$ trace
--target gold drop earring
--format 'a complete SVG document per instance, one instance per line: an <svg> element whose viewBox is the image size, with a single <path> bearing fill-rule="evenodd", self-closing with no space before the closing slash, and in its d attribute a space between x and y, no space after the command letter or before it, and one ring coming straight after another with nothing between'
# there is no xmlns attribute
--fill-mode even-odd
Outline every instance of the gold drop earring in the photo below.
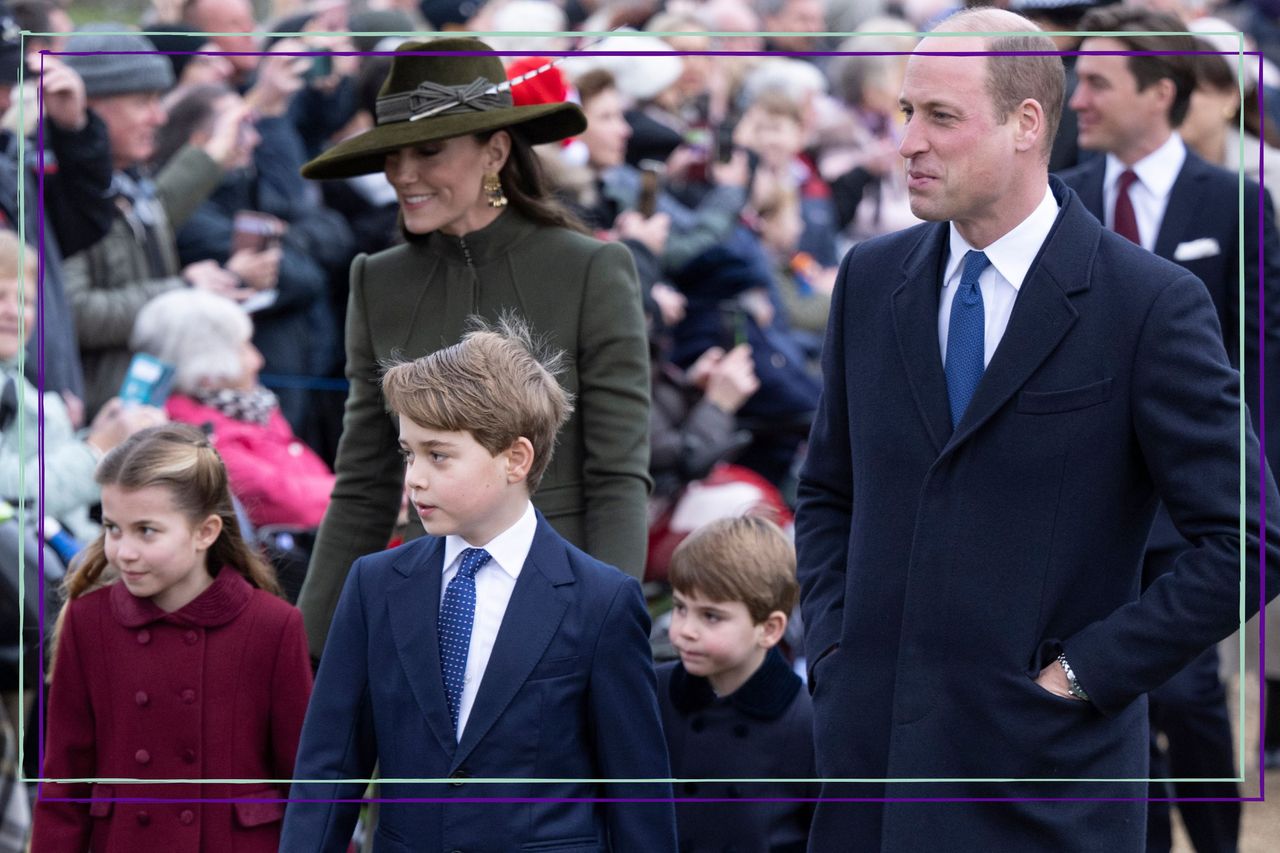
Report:
<svg viewBox="0 0 1280 853"><path fill-rule="evenodd" d="M508 200L504 194L499 177L496 173L491 173L484 176L482 187L487 199L487 203L490 208L500 209L507 205Z"/></svg>

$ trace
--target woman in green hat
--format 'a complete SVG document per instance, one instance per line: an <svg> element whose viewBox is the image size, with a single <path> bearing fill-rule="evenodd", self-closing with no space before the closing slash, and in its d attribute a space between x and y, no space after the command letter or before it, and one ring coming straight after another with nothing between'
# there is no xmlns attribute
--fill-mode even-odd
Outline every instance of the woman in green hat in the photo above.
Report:
<svg viewBox="0 0 1280 853"><path fill-rule="evenodd" d="M300 598L313 655L319 656L345 577L354 558L385 547L400 507L404 470L398 451L397 427L386 411L379 386L383 363L422 356L459 340L471 315L494 319L507 310L523 315L534 331L568 356L561 381L577 403L533 502L559 532L592 555L640 577L646 548L646 500L648 489L648 361L639 287L632 258L622 245L594 240L549 194L531 146L582 133L587 123L579 107L568 102L515 107L499 57L474 38L449 38L401 45L378 97L375 128L339 144L303 167L303 176L316 179L342 178L383 171L396 191L406 244L354 260L346 330L347 372L350 387L335 467L337 479Z"/></svg>

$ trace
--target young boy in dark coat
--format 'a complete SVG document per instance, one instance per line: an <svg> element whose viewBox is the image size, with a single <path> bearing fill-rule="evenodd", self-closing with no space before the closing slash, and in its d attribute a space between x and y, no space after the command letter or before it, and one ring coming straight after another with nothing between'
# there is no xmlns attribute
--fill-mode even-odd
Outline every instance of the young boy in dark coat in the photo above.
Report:
<svg viewBox="0 0 1280 853"><path fill-rule="evenodd" d="M676 849L668 782L602 784L591 780L669 778L648 641L649 621L639 583L566 542L529 503L570 407L567 394L535 353L527 328L508 319L496 330L473 330L459 343L386 371L381 391L397 418L410 502L428 535L395 549L359 558L351 568L333 620L304 727L281 851L346 851L366 784L377 762L382 800L374 851L447 850L493 853L521 850L662 853ZM603 803L592 799L640 797L669 800L643 804ZM475 798L507 798L497 802L466 803Z"/></svg>
<svg viewBox="0 0 1280 853"><path fill-rule="evenodd" d="M756 516L717 520L692 533L673 554L670 569L674 605L669 636L681 659L658 668L659 696L673 772L676 779L724 778L724 783L677 783L677 795L701 798L736 797L811 797L817 794L816 784L743 781L758 780L813 779L816 775L812 739L812 709L808 692L777 649L798 596L794 547L774 523ZM800 853L806 846L812 803L677 803L677 825L680 853L732 850L741 853Z"/></svg>

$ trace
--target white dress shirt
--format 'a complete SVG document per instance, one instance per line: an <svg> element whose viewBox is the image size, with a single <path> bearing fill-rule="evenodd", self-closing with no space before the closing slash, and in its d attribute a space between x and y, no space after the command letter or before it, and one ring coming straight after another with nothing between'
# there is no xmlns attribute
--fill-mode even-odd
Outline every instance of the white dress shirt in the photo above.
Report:
<svg viewBox="0 0 1280 853"><path fill-rule="evenodd" d="M1120 175L1128 168L1133 170L1138 179L1129 187L1129 194L1136 218L1141 245L1149 251L1153 251L1173 185L1186 159L1186 146L1176 131L1158 149L1127 168L1114 154L1107 153L1103 189L1105 224L1107 229L1114 231L1114 211Z"/></svg>
<svg viewBox="0 0 1280 853"><path fill-rule="evenodd" d="M1045 196L1029 216L1011 230L983 250L990 262L980 275L979 282L984 308L984 368L988 365L1005 332L1020 288L1043 243L1052 229L1059 210L1056 201L1046 184ZM949 256L944 273L943 286L940 293L938 323L939 344L945 366L951 309L963 272L963 258L972 248L952 223L950 227Z"/></svg>
<svg viewBox="0 0 1280 853"><path fill-rule="evenodd" d="M532 504L528 503L524 513L517 522L486 544L475 546L456 534L445 537L444 569L441 587L441 605L449 583L459 571L462 551L474 547L484 548L492 558L476 572L476 607L465 670L456 735L460 741L484 674L516 582L531 548L537 525L537 520Z"/></svg>

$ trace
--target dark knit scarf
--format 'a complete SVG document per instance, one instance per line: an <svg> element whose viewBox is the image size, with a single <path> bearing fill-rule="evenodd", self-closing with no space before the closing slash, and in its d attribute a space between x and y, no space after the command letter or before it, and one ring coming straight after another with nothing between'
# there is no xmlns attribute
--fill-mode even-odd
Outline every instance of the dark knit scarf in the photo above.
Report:
<svg viewBox="0 0 1280 853"><path fill-rule="evenodd" d="M231 419L265 426L278 407L277 395L260 385L249 391L227 388L211 391L200 391L193 395L198 402L215 410Z"/></svg>

